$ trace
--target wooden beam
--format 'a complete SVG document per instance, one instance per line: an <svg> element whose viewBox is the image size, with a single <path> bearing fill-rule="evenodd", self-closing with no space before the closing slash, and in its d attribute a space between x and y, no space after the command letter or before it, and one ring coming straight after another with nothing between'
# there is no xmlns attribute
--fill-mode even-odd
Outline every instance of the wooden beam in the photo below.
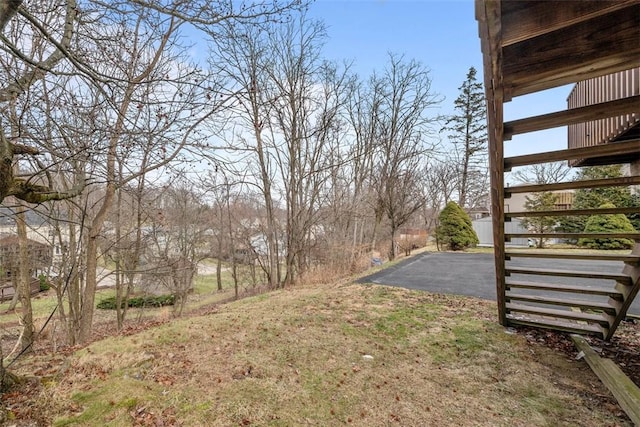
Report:
<svg viewBox="0 0 640 427"><path fill-rule="evenodd" d="M577 270L560 270L541 268L517 267L509 267L505 270L510 274L524 274L548 276L561 277L570 277L592 279L615 280L627 284L631 283L631 277L622 273L613 273L593 271Z"/></svg>
<svg viewBox="0 0 640 427"><path fill-rule="evenodd" d="M630 155L636 155L640 158L640 140L632 140L628 141L604 144L593 146L546 152L505 158L504 163L505 170L509 170L514 167L553 162L557 161L603 157L611 156Z"/></svg>
<svg viewBox="0 0 640 427"><path fill-rule="evenodd" d="M582 233L505 233L505 237L509 239L514 238L556 238L576 240L582 238L626 238L632 240L640 241L640 232L624 233Z"/></svg>
<svg viewBox="0 0 640 427"><path fill-rule="evenodd" d="M616 208L604 208L582 209L549 210L531 211L523 211L505 212L505 218L535 217L554 216L586 216L608 214L633 214L638 212L638 207Z"/></svg>
<svg viewBox="0 0 640 427"><path fill-rule="evenodd" d="M615 363L609 359L603 359L593 350L582 336L576 335L571 335L572 340L586 361L593 371L614 396L622 408L636 426L640 426L640 390L621 370Z"/></svg>
<svg viewBox="0 0 640 427"><path fill-rule="evenodd" d="M510 288L541 290L557 292L574 293L588 295L593 295L610 297L619 300L623 297L622 293L618 291L614 288L588 287L581 284L575 285L570 285L554 283L550 283L534 282L509 280L506 285Z"/></svg>
<svg viewBox="0 0 640 427"><path fill-rule="evenodd" d="M556 127L619 116L630 113L640 113L640 95L637 95L616 100L547 114L506 122L504 123L504 140L510 140L513 135L542 130Z"/></svg>
<svg viewBox="0 0 640 427"><path fill-rule="evenodd" d="M557 319L551 319L547 317L535 316L528 317L523 314L508 314L510 324L521 325L537 328L543 328L564 331L572 333L589 334L597 335L603 337L606 332L602 326L594 324L572 322L568 320L564 321Z"/></svg>
<svg viewBox="0 0 640 427"><path fill-rule="evenodd" d="M588 180L565 182L546 184L540 184L524 185L505 188L505 194L555 191L571 189L597 188L634 185L640 185L640 176L622 176L624 177L609 178L605 178L593 180Z"/></svg>
<svg viewBox="0 0 640 427"><path fill-rule="evenodd" d="M632 6L584 21L543 35L506 46L502 50L504 66L502 70L505 88L507 92L505 99L591 78L639 66L640 62L640 4L636 1Z"/></svg>
<svg viewBox="0 0 640 427"><path fill-rule="evenodd" d="M568 309L553 309L525 304L507 303L507 309L511 312L518 312L558 318L579 321L583 321L600 324L605 327L609 326L607 318L601 313L594 313L570 310Z"/></svg>
<svg viewBox="0 0 640 427"><path fill-rule="evenodd" d="M573 252L562 252L560 253L556 251L549 252L538 250L522 250L512 249L505 252L506 257L542 258L549 259L564 259L587 260L618 261L632 263L636 263L640 262L640 255L628 254L591 253Z"/></svg>
<svg viewBox="0 0 640 427"><path fill-rule="evenodd" d="M489 161L490 169L490 185L493 238L494 244L494 263L495 267L498 315L500 325L507 325L506 312L504 294L505 290L504 253L505 246L504 229L504 161L503 115L504 89L502 74L503 59L502 55L501 38L502 31L501 22L501 8L502 2L498 0L476 0L476 17L478 21L483 55L484 81L487 106Z"/></svg>
<svg viewBox="0 0 640 427"><path fill-rule="evenodd" d="M502 45L506 46L564 28L633 5L638 0L583 0L579 1L571 1L555 2L551 8L548 1L508 1L502 3L502 19L503 27L502 36L503 40Z"/></svg>
<svg viewBox="0 0 640 427"><path fill-rule="evenodd" d="M566 298L558 298L526 294L519 294L509 291L506 296L507 300L524 301L532 303L537 303L570 307L580 307L581 309L602 311L609 314L615 314L615 308L607 303L585 300L577 300Z"/></svg>

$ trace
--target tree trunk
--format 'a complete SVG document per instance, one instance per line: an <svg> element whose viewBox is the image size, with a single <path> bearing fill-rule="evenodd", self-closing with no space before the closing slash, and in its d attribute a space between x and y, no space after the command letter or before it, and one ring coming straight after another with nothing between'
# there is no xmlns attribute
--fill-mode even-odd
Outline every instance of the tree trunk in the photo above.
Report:
<svg viewBox="0 0 640 427"><path fill-rule="evenodd" d="M3 353L2 347L0 344L0 392L4 392L5 378L4 358ZM0 409L0 410L4 410L4 408Z"/></svg>
<svg viewBox="0 0 640 427"><path fill-rule="evenodd" d="M262 185L262 190L264 199L267 218L266 230L268 253L268 272L269 288L274 289L278 287L280 282L279 267L279 260L278 247L272 196L271 191L271 181L268 173L260 125L256 123L254 127L256 142L256 149L259 161ZM257 122L259 116L257 102L254 98L252 105L253 109L253 116Z"/></svg>
<svg viewBox="0 0 640 427"><path fill-rule="evenodd" d="M23 329L21 344L21 348L22 352L29 352L33 344L34 336L33 314L31 303L30 274L30 264L25 216L25 209L21 203L16 215L16 224L18 237L19 251L19 272L18 287L15 291L20 294L21 310L21 321Z"/></svg>
<svg viewBox="0 0 640 427"><path fill-rule="evenodd" d="M98 250L97 239L100 228L92 226L90 230L90 235L87 242L86 261L86 271L85 286L82 295L82 300L79 324L78 339L80 343L85 343L89 341L91 335L95 301L95 295L97 287L97 266Z"/></svg>
<svg viewBox="0 0 640 427"><path fill-rule="evenodd" d="M218 292L223 290L221 273L222 273L222 261L221 254L222 246L223 245L219 244L219 248L217 261L216 266L216 276L217 288ZM221 242L221 239L219 239L219 242Z"/></svg>
<svg viewBox="0 0 640 427"><path fill-rule="evenodd" d="M393 225L392 224L391 231L391 246L389 254L389 260L392 261L396 258L397 255L396 250L396 243L395 239L396 235L396 231L397 231Z"/></svg>

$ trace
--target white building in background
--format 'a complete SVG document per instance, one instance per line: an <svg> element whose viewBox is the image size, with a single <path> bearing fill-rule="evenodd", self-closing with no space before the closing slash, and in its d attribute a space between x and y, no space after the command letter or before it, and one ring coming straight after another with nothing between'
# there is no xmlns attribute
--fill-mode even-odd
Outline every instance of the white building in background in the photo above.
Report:
<svg viewBox="0 0 640 427"><path fill-rule="evenodd" d="M472 221L472 226L478 237L479 241L479 246L493 247L494 243L493 239L492 218L490 217L486 217ZM528 231L521 225L520 221L515 219L511 221L505 221L505 233L527 233ZM506 243L506 247L528 247L529 243L527 238L513 238L511 241Z"/></svg>

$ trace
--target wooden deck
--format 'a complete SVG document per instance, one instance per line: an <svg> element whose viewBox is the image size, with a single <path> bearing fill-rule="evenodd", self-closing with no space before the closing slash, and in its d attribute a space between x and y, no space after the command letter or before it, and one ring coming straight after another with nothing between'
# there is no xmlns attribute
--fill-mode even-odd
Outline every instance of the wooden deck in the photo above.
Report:
<svg viewBox="0 0 640 427"><path fill-rule="evenodd" d="M524 217L635 213L637 208L570 209L565 211L505 212L505 201L511 194L640 185L640 90L635 82L640 66L640 0L596 1L545 1L475 0L484 62L484 80L487 103L492 210L497 295L499 322L504 325L526 325L594 335L610 340L640 289L640 233L505 233L505 222ZM548 183L505 187L504 174L512 168L565 160L573 165L635 163L630 176L584 181ZM626 237L636 242L631 255L585 254L581 253L551 254L535 251L507 251L504 243L515 237L534 238ZM576 84L567 109L504 122L504 104L519 96L538 92L566 84ZM514 136L561 126L569 128L567 149L504 158L504 143ZM582 260L594 259L619 264L620 273L607 274L578 267L572 270L529 269L510 266L513 257L524 258L559 258ZM610 286L596 288L587 284L594 278L609 280ZM578 133L587 128L599 133L590 138ZM554 277L573 280L570 284L554 282Z"/></svg>

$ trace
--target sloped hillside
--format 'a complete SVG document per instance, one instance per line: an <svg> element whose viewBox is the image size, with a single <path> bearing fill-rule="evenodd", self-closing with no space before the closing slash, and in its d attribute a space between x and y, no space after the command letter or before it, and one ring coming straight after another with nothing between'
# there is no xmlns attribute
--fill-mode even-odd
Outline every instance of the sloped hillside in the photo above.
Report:
<svg viewBox="0 0 640 427"><path fill-rule="evenodd" d="M306 287L264 294L217 307L204 314L179 319L130 335L104 339L66 356L40 356L24 360L18 370L39 377L25 384L19 392L5 396L10 412L6 425L66 425L81 426L223 426L254 425L258 426L341 425L380 426L470 425L483 426L580 425L584 426L631 425L583 361L575 361L497 325L494 318L495 308L491 302L459 297L436 295L388 287L346 284L321 287Z"/></svg>

